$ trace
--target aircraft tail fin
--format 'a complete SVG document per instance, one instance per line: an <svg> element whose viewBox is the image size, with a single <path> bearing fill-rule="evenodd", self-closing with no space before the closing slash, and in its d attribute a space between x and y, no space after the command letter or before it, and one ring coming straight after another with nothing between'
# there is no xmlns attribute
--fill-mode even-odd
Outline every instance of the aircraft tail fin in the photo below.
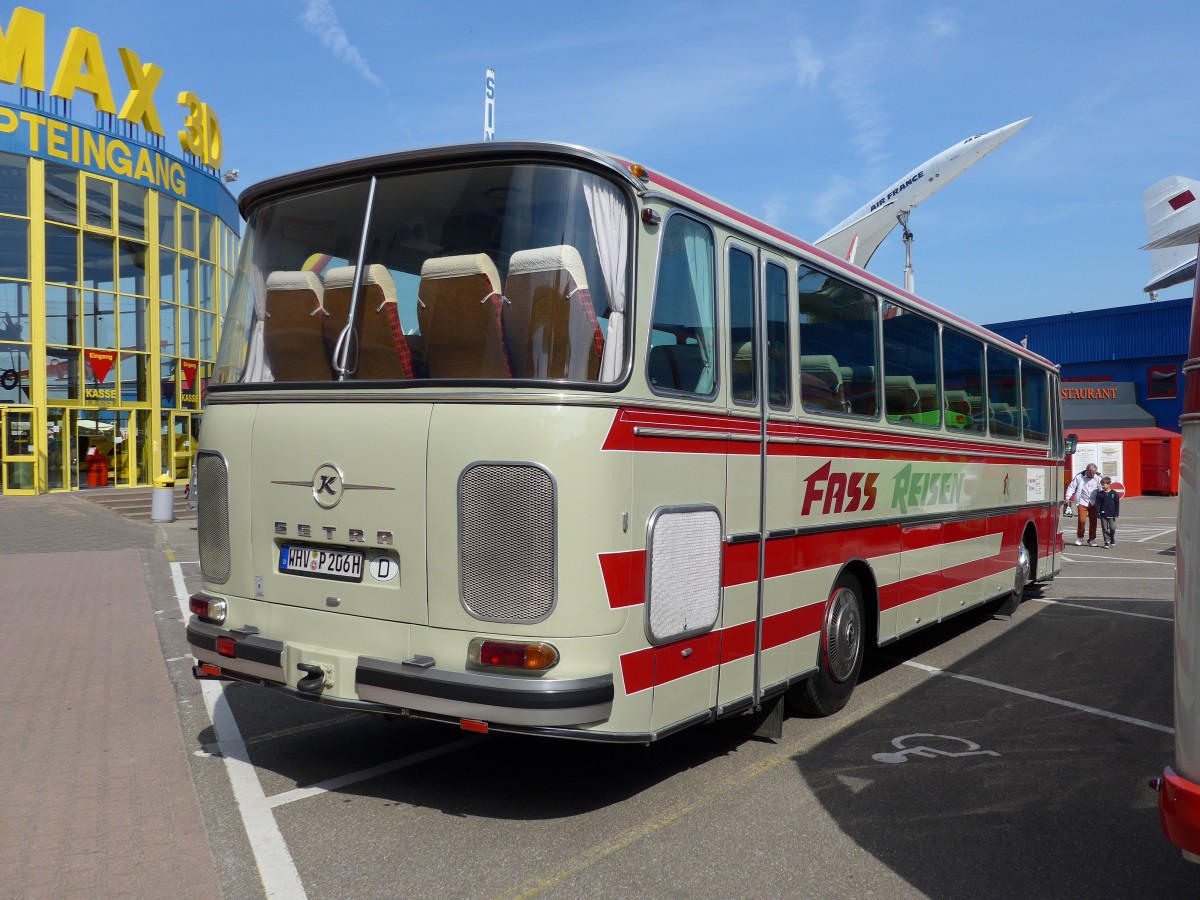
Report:
<svg viewBox="0 0 1200 900"><path fill-rule="evenodd" d="M1200 238L1200 181L1177 176L1171 176L1154 184L1144 192L1143 199L1149 242L1142 249L1150 249L1153 277L1143 290L1149 294L1194 279L1197 266L1197 242Z"/></svg>

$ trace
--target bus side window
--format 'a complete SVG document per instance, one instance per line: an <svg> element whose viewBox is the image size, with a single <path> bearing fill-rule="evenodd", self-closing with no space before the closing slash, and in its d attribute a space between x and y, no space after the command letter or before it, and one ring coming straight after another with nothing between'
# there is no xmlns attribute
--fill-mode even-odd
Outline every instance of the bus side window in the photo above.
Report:
<svg viewBox="0 0 1200 900"><path fill-rule="evenodd" d="M734 402L754 404L757 400L758 332L756 325L755 280L754 258L748 253L735 247L728 250L727 273L730 337L730 360L731 398Z"/></svg>
<svg viewBox="0 0 1200 900"><path fill-rule="evenodd" d="M876 347L879 313L875 295L806 265L798 268L798 292L801 362L801 400L805 410L818 412L841 411L857 416L877 418L879 409L879 369ZM826 369L827 362L838 374L838 380L829 378ZM831 391L840 390L840 396L831 396ZM840 408L835 410L831 403L835 401Z"/></svg>
<svg viewBox="0 0 1200 900"><path fill-rule="evenodd" d="M945 327L942 334L943 383L945 388L947 408L947 426L965 431L984 432L986 428L986 419L983 413L984 357L983 342Z"/></svg>
<svg viewBox="0 0 1200 900"><path fill-rule="evenodd" d="M1048 400L1050 395L1047 389L1047 372L1023 361L1021 365L1022 381L1022 403L1025 439L1032 442L1043 443L1047 442L1049 434Z"/></svg>
<svg viewBox="0 0 1200 900"><path fill-rule="evenodd" d="M664 231L651 323L650 345L647 353L646 376L651 388L657 391L682 392L710 397L715 393L716 381L714 242L711 231L703 224L684 215L676 214L668 217Z"/></svg>
<svg viewBox="0 0 1200 900"><path fill-rule="evenodd" d="M789 317L788 272L783 266L768 262L765 272L765 289L768 399L772 408L787 409L791 407L791 334Z"/></svg>
<svg viewBox="0 0 1200 900"><path fill-rule="evenodd" d="M990 430L993 435L1007 437L1020 437L1022 424L1019 374L1017 356L989 345L987 352L988 384L988 405Z"/></svg>
<svg viewBox="0 0 1200 900"><path fill-rule="evenodd" d="M935 427L941 426L941 404L938 399L938 328L932 320L889 301L884 301L882 325L883 333L885 405L888 421Z"/></svg>

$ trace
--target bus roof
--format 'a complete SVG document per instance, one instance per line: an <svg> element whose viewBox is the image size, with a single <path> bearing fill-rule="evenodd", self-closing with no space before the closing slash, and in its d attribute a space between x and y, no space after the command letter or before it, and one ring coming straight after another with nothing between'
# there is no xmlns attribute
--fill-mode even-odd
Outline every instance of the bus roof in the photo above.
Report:
<svg viewBox="0 0 1200 900"><path fill-rule="evenodd" d="M874 274L856 266L689 186L646 168L640 178L631 172L632 162L621 157L576 145L552 142L478 142L412 150L343 161L279 176L251 185L241 193L237 206L246 220L255 207L277 195L370 175L403 170L415 165L451 165L485 159L507 162L569 162L606 172L640 194L663 192L741 228L749 228L777 244L800 250L830 266L878 288L944 321L960 327L1042 365L1057 369L1055 363L995 333L909 292Z"/></svg>

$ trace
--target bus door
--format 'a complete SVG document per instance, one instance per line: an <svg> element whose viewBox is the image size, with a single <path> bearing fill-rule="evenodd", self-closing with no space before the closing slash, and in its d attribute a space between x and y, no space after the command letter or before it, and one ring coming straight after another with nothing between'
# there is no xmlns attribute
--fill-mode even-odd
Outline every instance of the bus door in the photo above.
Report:
<svg viewBox="0 0 1200 900"><path fill-rule="evenodd" d="M0 409L0 467L2 471L2 487L5 494L32 495L37 493L37 454L38 444L36 427L37 417L35 407L7 406Z"/></svg>
<svg viewBox="0 0 1200 900"><path fill-rule="evenodd" d="M731 240L726 249L726 285L729 302L727 357L729 410L736 431L727 456L726 527L727 536L724 611L725 650L718 689L718 705L723 708L749 698L758 703L763 689L786 679L799 668L798 647L787 632L788 612L799 603L793 578L768 578L774 557L786 558L795 527L796 469L794 456L769 453L768 425L778 430L790 420L795 397L791 371L795 340L789 301L790 277L786 261Z"/></svg>

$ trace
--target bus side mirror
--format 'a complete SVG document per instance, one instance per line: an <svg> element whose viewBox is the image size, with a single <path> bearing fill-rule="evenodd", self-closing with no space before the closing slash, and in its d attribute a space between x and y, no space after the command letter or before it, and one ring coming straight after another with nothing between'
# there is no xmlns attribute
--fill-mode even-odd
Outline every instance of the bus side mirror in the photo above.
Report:
<svg viewBox="0 0 1200 900"><path fill-rule="evenodd" d="M1078 436L1073 433L1066 435L1065 447L1064 450L1066 456L1071 456L1075 454L1078 443Z"/></svg>

